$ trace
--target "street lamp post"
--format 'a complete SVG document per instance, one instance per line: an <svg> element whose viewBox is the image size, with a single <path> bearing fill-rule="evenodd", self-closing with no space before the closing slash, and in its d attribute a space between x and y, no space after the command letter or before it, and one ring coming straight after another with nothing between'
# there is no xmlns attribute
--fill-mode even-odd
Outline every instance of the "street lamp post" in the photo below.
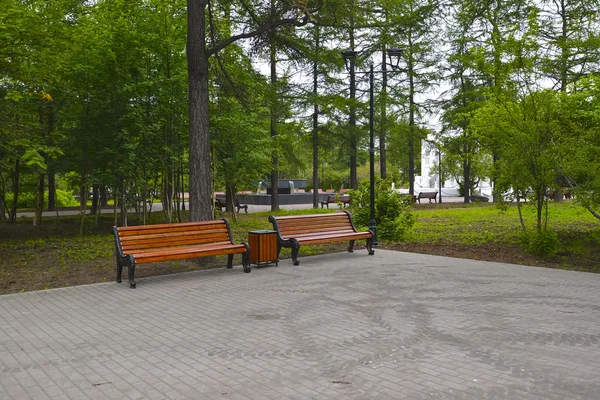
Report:
<svg viewBox="0 0 600 400"><path fill-rule="evenodd" d="M386 67L379 71L375 71L372 62L368 72L359 72L357 73L369 74L369 134L370 174L369 178L370 202L369 200L370 214L369 228L373 233L373 241L372 243L374 247L378 246L375 213L375 166L374 155L375 151L374 136L374 73L387 73ZM354 81L354 77L356 72L354 67L357 54L353 49L342 52L346 65L351 77L351 94L355 92ZM397 71L399 62L402 55L402 50L397 48L387 50L387 54L390 60L389 64L395 72ZM385 58L382 63L386 63ZM384 57L386 53L384 49Z"/></svg>

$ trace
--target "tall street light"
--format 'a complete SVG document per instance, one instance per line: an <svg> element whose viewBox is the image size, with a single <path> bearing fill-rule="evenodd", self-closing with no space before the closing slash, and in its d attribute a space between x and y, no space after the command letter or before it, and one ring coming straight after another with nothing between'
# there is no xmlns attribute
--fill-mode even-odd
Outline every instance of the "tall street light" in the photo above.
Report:
<svg viewBox="0 0 600 400"><path fill-rule="evenodd" d="M378 246L375 215L375 166L374 155L375 151L374 140L374 73L387 73L385 68L376 72L372 62L368 72L357 72L364 74L369 74L369 129L370 139L369 143L370 163L370 205L370 217L369 228L373 233L373 246ZM350 92L355 94L355 83L354 76L356 72L354 67L357 56L357 52L352 49L342 52L347 69L350 73L351 77L351 83ZM386 51L389 58L389 65L393 71L398 71L400 59L402 55L402 49L394 48ZM387 62L383 59L383 63Z"/></svg>

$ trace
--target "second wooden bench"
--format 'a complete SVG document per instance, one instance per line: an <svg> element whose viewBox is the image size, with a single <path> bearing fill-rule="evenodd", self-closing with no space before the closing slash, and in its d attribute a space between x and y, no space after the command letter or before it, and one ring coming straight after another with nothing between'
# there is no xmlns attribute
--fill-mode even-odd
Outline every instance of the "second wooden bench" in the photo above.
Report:
<svg viewBox="0 0 600 400"><path fill-rule="evenodd" d="M245 243L237 244L233 241L229 224L225 218L220 220L183 223L162 224L125 227L112 227L115 239L117 264L117 282L121 283L123 266L127 266L130 288L135 288L136 284L134 280L136 264L221 255L228 255L227 268L232 268L233 254L242 254L242 261L244 272L252 272L249 263L249 246Z"/></svg>
<svg viewBox="0 0 600 400"><path fill-rule="evenodd" d="M340 203L341 203L343 207L344 207L349 204L350 204L350 196L346 195L340 195L342 196L338 196L337 200L335 195L329 195L326 200L320 202L321 204L321 209L322 207L323 209L325 205L328 209L329 208L329 204Z"/></svg>
<svg viewBox="0 0 600 400"><path fill-rule="evenodd" d="M374 251L372 245L373 234L371 231L359 232L355 229L349 212L345 211L340 213L326 214L317 214L279 217L269 216L269 220L272 224L277 233L278 241L278 259L281 248L291 248L292 252L292 260L294 265L299 265L298 256L299 249L301 245L313 245L334 242L345 241L349 241L348 252L353 252L355 240L366 239L366 245L369 255L373 255Z"/></svg>
<svg viewBox="0 0 600 400"><path fill-rule="evenodd" d="M419 203L421 199L425 198L429 199L429 202L430 204L433 199L437 204L437 196L438 192L437 191L435 192L420 192L418 195L417 199Z"/></svg>

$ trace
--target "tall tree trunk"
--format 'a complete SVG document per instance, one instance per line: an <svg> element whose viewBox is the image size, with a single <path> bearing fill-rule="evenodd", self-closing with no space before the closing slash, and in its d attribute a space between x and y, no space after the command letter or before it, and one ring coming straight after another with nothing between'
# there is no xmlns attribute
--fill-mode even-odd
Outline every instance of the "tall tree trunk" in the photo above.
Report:
<svg viewBox="0 0 600 400"><path fill-rule="evenodd" d="M106 185L102 184L99 186L100 194L100 207L107 207L108 205L108 191Z"/></svg>
<svg viewBox="0 0 600 400"><path fill-rule="evenodd" d="M349 134L350 156L349 164L350 170L350 189L358 189L357 170L357 145L356 115L355 99L356 95L355 63L353 59L350 64L350 102L351 100L349 121L350 129ZM354 34L354 21L352 17L351 18L349 35L350 39L350 48L354 50L355 41Z"/></svg>
<svg viewBox="0 0 600 400"><path fill-rule="evenodd" d="M230 183L226 183L225 193L226 205L226 212L233 212L234 208L235 195L236 191L235 186L234 184L229 182Z"/></svg>
<svg viewBox="0 0 600 400"><path fill-rule="evenodd" d="M407 60L407 72L409 80L409 132L408 145L409 167L408 165L409 173L409 194L414 196L415 182L415 116L416 112L415 95L415 85L414 78L416 73L414 69L413 48L412 35L412 31L409 27L408 42L408 48L409 52Z"/></svg>
<svg viewBox="0 0 600 400"><path fill-rule="evenodd" d="M313 154L313 193L313 208L318 208L319 204L319 187L323 184L319 180L319 145L318 122L318 118L319 110L317 98L318 94L318 63L316 59L319 53L320 45L320 34L319 25L314 26L315 32L315 60L313 63L313 130L312 134Z"/></svg>
<svg viewBox="0 0 600 400"><path fill-rule="evenodd" d="M54 168L50 165L51 161L50 160L48 167L48 205L48 211L56 211L56 188L55 173Z"/></svg>
<svg viewBox="0 0 600 400"><path fill-rule="evenodd" d="M91 215L95 215L100 213L100 206L99 208L100 201L100 197L99 184L93 184L92 187L92 200Z"/></svg>
<svg viewBox="0 0 600 400"><path fill-rule="evenodd" d="M467 156L466 154L464 159L463 157L463 172L464 186L463 184L464 203L469 203L470 201L470 197L471 193L470 189L471 173L471 162L467 160Z"/></svg>
<svg viewBox="0 0 600 400"><path fill-rule="evenodd" d="M385 46L382 51L382 68L383 74L381 94L381 110L380 133L379 137L380 151L380 174L382 179L387 179L386 156L386 148L387 126L387 74L386 51Z"/></svg>
<svg viewBox="0 0 600 400"><path fill-rule="evenodd" d="M5 221L6 219L6 211L8 211L6 207L5 198L5 182L2 175L0 173L0 221Z"/></svg>
<svg viewBox="0 0 600 400"><path fill-rule="evenodd" d="M275 139L277 135L277 97L275 92L276 88L277 79L276 62L276 51L273 34L271 34L270 41L270 79L272 87L270 111L270 129L272 140L274 147L272 155L271 190L271 211L279 211L278 183L278 150ZM274 13L274 0L271 0L271 8Z"/></svg>
<svg viewBox="0 0 600 400"><path fill-rule="evenodd" d="M19 188L20 172L20 161L18 158L15 163L15 168L12 172L12 183L13 199L9 216L10 222L16 223L16 216L18 200L20 187Z"/></svg>
<svg viewBox="0 0 600 400"><path fill-rule="evenodd" d="M209 107L208 74L209 70L208 57L205 46L205 33L206 29L205 16L205 11L207 0L188 0L188 18L187 51L189 90L189 132L190 136L189 173L190 217L191 221L212 220L212 183L210 157Z"/></svg>
<svg viewBox="0 0 600 400"><path fill-rule="evenodd" d="M86 207L87 203L88 189L86 188L88 187L83 184L82 184L79 189L79 193L80 197L79 201L80 205L80 209L82 209L82 210Z"/></svg>
<svg viewBox="0 0 600 400"><path fill-rule="evenodd" d="M45 176L45 173L39 173L37 181L37 192L35 208L35 212L33 222L33 226L37 227L41 226L42 220L42 214L44 203Z"/></svg>

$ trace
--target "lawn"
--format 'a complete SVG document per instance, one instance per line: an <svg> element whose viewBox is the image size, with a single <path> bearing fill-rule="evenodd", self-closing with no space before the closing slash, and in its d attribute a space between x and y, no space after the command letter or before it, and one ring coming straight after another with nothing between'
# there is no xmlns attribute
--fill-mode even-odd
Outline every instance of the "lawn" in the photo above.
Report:
<svg viewBox="0 0 600 400"><path fill-rule="evenodd" d="M600 223L586 211L570 202L551 204L549 224L559 235L557 253L548 259L525 254L520 247L520 225L516 207L511 206L501 209L491 204L468 204L415 205L413 210L418 220L403 241L398 243L380 242L382 248L458 257L596 272L600 271ZM44 289L115 280L114 240L111 231L113 215L102 215L98 219L86 217L83 237L80 233L80 217L60 217L46 218L40 228L33 227L30 219L23 218L16 224L0 223L0 294ZM141 265L135 278L147 276L188 271L204 268L222 267L227 263L223 257L204 266L188 260ZM246 241L248 231L272 228L267 219L270 212L239 214L237 224L229 217L236 242ZM301 256L344 250L347 245L341 244L301 248ZM524 213L526 224L531 229L534 224L534 209L525 206ZM281 267L291 267L288 250L283 249ZM335 212L320 209L277 213L281 215L294 213ZM164 222L162 213L152 213L150 223ZM241 270L240 257L234 258L234 269ZM131 217L128 224L135 225L136 221ZM359 250L362 244L356 243Z"/></svg>

